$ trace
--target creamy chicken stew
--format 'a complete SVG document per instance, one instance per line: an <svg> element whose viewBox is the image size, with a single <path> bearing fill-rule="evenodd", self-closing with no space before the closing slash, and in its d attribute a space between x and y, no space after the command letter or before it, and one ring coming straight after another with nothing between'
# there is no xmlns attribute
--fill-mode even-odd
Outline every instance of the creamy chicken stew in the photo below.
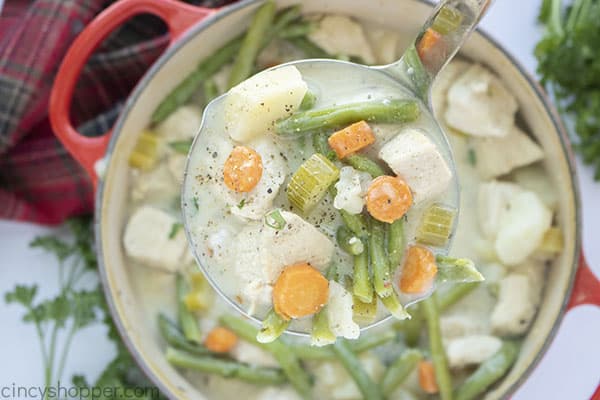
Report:
<svg viewBox="0 0 600 400"><path fill-rule="evenodd" d="M356 260L367 255L372 241L348 229L345 237L337 232L346 222L340 213L368 216L364 200L373 177L356 164L340 162L336 153L323 154L322 163L338 169L333 185L307 213L290 206L285 188L294 173L312 158L323 139L307 136L283 140L270 134L242 140L262 158L262 174L250 191L233 191L224 184L223 167L237 144L219 129L203 137L207 152L190 162L216 173L203 175L195 190L184 193L183 204L195 211L196 243L212 268L228 271L259 285L243 288L231 281L232 297L239 296L239 303L269 323L267 330L245 319L216 295L196 265L183 232L179 206L186 156L208 101L231 86L229 79L237 64L232 54L214 74L210 74L185 104L170 105L141 135L130 159L132 184L123 244L132 269L132 275L141 294L171 285L176 287L174 297L153 293L145 313L157 319L167 347L165 357L209 397L227 399L244 393L244 398L271 399L321 398L334 399L384 398L393 399L431 398L436 392L441 398L476 399L508 371L518 354L519 339L526 335L541 301L546 266L562 249L562 233L553 223L557 200L542 163L544 152L515 121L519 104L503 84L487 67L461 60L451 63L442 73L433 89L433 107L451 141L461 188L461 208L450 254L471 259L486 279L475 283L439 282L436 296L406 308L412 320L390 321L365 331L357 340L359 326L375 321L387 313L385 304L363 301L354 290ZM400 55L399 36L393 32L339 15L295 16L288 21L286 34L274 35L254 61L258 70L294 59L312 57L315 49L331 56L358 59L370 64L390 62ZM333 263L337 270L328 277L326 306L307 318L294 319L295 329L312 332L312 339L285 335L275 340L289 322L269 312L272 298L262 274L281 275L282 267L300 262L310 263L323 277ZM419 123L383 124L365 121L375 141L353 154L372 161L392 177L395 165L385 155L402 158L404 147L393 147L398 139L427 132ZM285 75L284 81L296 89L294 108L299 107L309 88L316 96L315 110L332 105L301 71L272 70ZM423 206L437 226L447 225L448 209L434 195ZM400 220L407 243L417 243L423 218L411 218L412 209ZM411 302L399 286L403 264L392 281L402 304ZM273 15L275 21L292 12L288 8ZM389 228L382 244L395 235ZM442 232L443 244L448 240L448 229ZM435 250L436 243L418 245ZM356 101L370 100L368 92ZM387 260L396 256L383 251Z"/></svg>

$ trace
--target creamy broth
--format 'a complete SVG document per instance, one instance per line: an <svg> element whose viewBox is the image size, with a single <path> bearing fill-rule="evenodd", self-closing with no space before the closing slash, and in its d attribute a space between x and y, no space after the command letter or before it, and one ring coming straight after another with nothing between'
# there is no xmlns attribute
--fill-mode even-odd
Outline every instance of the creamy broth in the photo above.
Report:
<svg viewBox="0 0 600 400"><path fill-rule="evenodd" d="M483 82L498 85L489 71L484 74L473 65L460 60L450 64L436 83L432 100L436 114L448 134L456 164L456 172L460 181L460 209L450 255L472 258L486 279L480 286L442 313L440 320L442 335L455 385L459 385L484 359L464 363L464 359L474 358L470 352L460 353L459 342L479 335L498 340L526 335L535 315L544 285L546 264L557 254L540 254L539 250L529 251L526 258L518 262L497 251L497 231L491 237L489 221L498 219L484 193L504 195L508 189L512 193L531 192L551 214L555 211L553 189L539 162L543 155L535 152L536 145L523 134L511 141L484 138L457 132L446 124L446 113L456 99L451 97ZM176 320L175 271L188 275L198 272L193 256L189 252L180 226L179 193L186 156L174 150L168 143L193 137L201 115L201 105L192 102L178 110L165 122L153 128L161 143L156 164L146 171L132 167L130 197L124 236L131 232L143 235L160 228L160 237L146 238L146 255L141 244L123 240L134 290L143 305L148 329L154 331L159 311ZM190 161L192 167L199 169L201 188L186 189L182 202L196 229L191 233L198 259L206 257L209 244L216 262L207 262L205 266L212 269L213 279L232 293L237 290L236 283L225 279L236 237L247 222L231 214L224 205L224 199L237 206L214 178L223 175L219 170L233 147L233 142L216 128L197 139L201 149ZM300 399L289 385L266 387L213 375L180 370L209 399ZM319 361L303 361L302 367L314 378L313 398L339 400L361 399L361 395L350 376L336 360ZM363 332L367 336L392 331L398 332L396 339L360 355L361 364L376 383L405 348L406 332L391 320ZM276 138L271 134L270 139L287 158L288 175L314 152L310 139L301 142ZM277 363L268 352L241 340L227 357L256 367L278 367ZM333 241L336 227L340 224L338 213L332 211L331 199L328 195L306 219ZM214 293L209 308L198 313L198 323L203 337L219 324L218 317L238 312ZM509 283L527 283L529 308L506 313L501 310ZM262 69L274 60L284 62L302 55L281 41L271 44L260 56ZM387 399L431 399L419 386L416 370ZM363 93L352 100L364 100L370 95L386 97L390 92L379 91L383 82L395 97L399 92L390 87L389 78L382 75L370 85L379 87L376 93ZM396 133L395 125L373 125L378 141L384 142ZM316 108L323 107L333 101L310 83L311 71L301 71L311 87L317 94ZM337 250L333 260L350 273L351 260L347 254ZM518 155L521 159L516 166L514 159L497 161L495 166L487 162L502 152ZM134 220L145 206L153 209L152 224ZM272 207L289 208L283 185ZM415 345L428 353L428 339L424 327ZM309 344L309 338L285 335L284 339L291 347L296 343ZM169 257L151 252L158 241L175 256ZM482 111L477 99L482 94L468 92L473 112ZM343 96L343 86L334 84L339 77L332 76L331 96ZM512 147L517 141L521 148L533 149L526 158ZM414 238L414 222L408 215L407 237ZM295 322L293 329L300 331L308 328L309 320ZM523 176L535 176L535 185L521 184ZM422 118L413 125L427 131L426 119ZM377 153L376 143L366 154L375 157ZM385 317L385 308L378 307L379 319ZM502 219L513 219L500 207ZM440 294L449 289L447 285L439 285ZM473 74L465 86L458 84ZM515 251L524 252L515 240ZM384 31L388 38L395 36L394 32ZM497 153L490 153L489 147L495 147ZM518 299L520 293L507 293Z"/></svg>

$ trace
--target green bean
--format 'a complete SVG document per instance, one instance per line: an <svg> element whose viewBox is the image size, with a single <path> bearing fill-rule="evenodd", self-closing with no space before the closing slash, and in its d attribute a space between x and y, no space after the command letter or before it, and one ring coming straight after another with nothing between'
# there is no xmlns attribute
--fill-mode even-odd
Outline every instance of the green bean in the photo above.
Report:
<svg viewBox="0 0 600 400"><path fill-rule="evenodd" d="M391 314L394 317L399 320L404 320L410 318L410 314L406 311L400 302L398 295L392 287L391 294L385 297L378 296L381 301Z"/></svg>
<svg viewBox="0 0 600 400"><path fill-rule="evenodd" d="M363 352L382 345L394 339L396 335L392 330L375 334L362 335L359 339L347 342L353 352L359 354ZM304 344L294 344L289 346L297 357L306 360L329 360L335 358L335 354L332 349L332 346L317 347L315 346Z"/></svg>
<svg viewBox="0 0 600 400"><path fill-rule="evenodd" d="M396 334L392 331L387 331L379 333L370 333L365 335L361 335L358 339L351 341L346 341L349 345L354 353L361 353L367 350L377 347L386 343L396 338Z"/></svg>
<svg viewBox="0 0 600 400"><path fill-rule="evenodd" d="M368 245L363 245L363 251L361 254L353 256L353 279L352 292L359 300L365 303L371 303L373 300L373 283L372 283L369 271L369 258Z"/></svg>
<svg viewBox="0 0 600 400"><path fill-rule="evenodd" d="M209 103L214 99L219 96L219 90L217 85L214 79L208 79L204 81L203 87L203 91L205 104Z"/></svg>
<svg viewBox="0 0 600 400"><path fill-rule="evenodd" d="M408 376L415 368L417 366L418 362L422 360L423 356L419 350L413 349L407 349L388 367L382 380L381 384L384 395L389 396Z"/></svg>
<svg viewBox="0 0 600 400"><path fill-rule="evenodd" d="M178 274L176 278L176 285L178 308L178 320L184 335L187 340L197 343L201 343L201 336L198 324L198 321L196 317L187 307L184 300L189 290L187 283L183 275Z"/></svg>
<svg viewBox="0 0 600 400"><path fill-rule="evenodd" d="M166 352L166 358L169 363L177 367L189 369L206 373L216 374L228 378L237 378L244 381L256 384L273 385L283 384L287 379L280 369L256 367L234 361L226 360L208 356L199 356L169 347Z"/></svg>
<svg viewBox="0 0 600 400"><path fill-rule="evenodd" d="M474 373L470 376L459 386L455 392L455 400L471 400L479 397L487 388L498 380L507 373L518 357L520 346L517 342L505 341L499 351L480 365Z"/></svg>
<svg viewBox="0 0 600 400"><path fill-rule="evenodd" d="M338 359L350 375L354 380L363 396L366 399L373 400L384 399L383 395L379 387L376 385L365 371L362 365L348 344L345 339L338 339L333 345L333 349Z"/></svg>
<svg viewBox="0 0 600 400"><path fill-rule="evenodd" d="M159 105L154 112L151 118L151 122L155 124L162 121L178 108L189 100L203 82L223 67L227 63L238 53L241 46L243 37L239 36L230 41L200 63L193 72L189 75L178 85L168 95Z"/></svg>
<svg viewBox="0 0 600 400"><path fill-rule="evenodd" d="M343 210L339 210L340 214L345 224L356 236L361 238L365 238L369 235L369 231L366 223L364 217L360 214L351 214L346 211L342 209Z"/></svg>
<svg viewBox="0 0 600 400"><path fill-rule="evenodd" d="M228 83L228 87L230 88L247 79L252 73L256 58L269 32L269 27L273 24L273 20L275 16L276 6L273 0L267 0L258 10L254 15L251 23L245 35L237 56L231 70Z"/></svg>
<svg viewBox="0 0 600 400"><path fill-rule="evenodd" d="M339 246L347 253L355 256L360 254L364 252L364 245L362 241L351 231L346 226L342 225L338 229L336 233L336 239Z"/></svg>
<svg viewBox="0 0 600 400"><path fill-rule="evenodd" d="M344 158L342 161L351 166L355 169L370 174L374 178L381 176L386 174L383 168L381 168L379 164L374 161L363 155L357 154L353 154Z"/></svg>
<svg viewBox="0 0 600 400"><path fill-rule="evenodd" d="M439 321L439 312L434 292L432 296L422 301L421 306L427 323L429 340L429 347L432 360L434 367L437 384L440 392L440 398L443 400L452 400L453 396L452 389L452 382L444 347L443 345Z"/></svg>
<svg viewBox="0 0 600 400"><path fill-rule="evenodd" d="M211 351L201 345L188 341L184 336L175 323L171 321L163 314L159 314L157 319L160 333L163 338L169 345L196 355L204 355L211 354Z"/></svg>
<svg viewBox="0 0 600 400"><path fill-rule="evenodd" d="M198 64L195 70L170 92L168 96L162 101L154 112L151 118L151 123L156 124L162 121L178 108L187 102L193 95L197 91L199 86L207 79L212 76L235 57L239 53L245 35L243 34L231 40L211 55ZM261 43L261 49L265 48L275 36L292 21L300 17L300 6L292 6L279 12L272 27Z"/></svg>
<svg viewBox="0 0 600 400"><path fill-rule="evenodd" d="M328 137L325 133L319 132L313 133L313 146L316 152L323 154L325 157L331 161L336 161L337 157L336 153L331 149L328 143Z"/></svg>
<svg viewBox="0 0 600 400"><path fill-rule="evenodd" d="M470 293L481 284L477 282L472 283L457 283L450 287L446 290L436 292L436 296L438 308L441 312L443 312L466 296Z"/></svg>
<svg viewBox="0 0 600 400"><path fill-rule="evenodd" d="M303 98L303 99L299 107L299 110L304 111L313 108L317 100L317 98L316 94L309 90L308 90Z"/></svg>
<svg viewBox="0 0 600 400"><path fill-rule="evenodd" d="M278 12L273 23L272 32L273 35L277 35L283 30L291 23L301 17L301 5L294 5L281 10Z"/></svg>
<svg viewBox="0 0 600 400"><path fill-rule="evenodd" d="M285 343L278 339L270 343L259 343L256 339L259 330L249 323L245 321L230 315L222 315L220 321L223 325L231 330L244 340L260 347L271 353L278 362L287 378L296 391L305 399L311 399L311 381L309 376L301 365L299 360L294 352Z"/></svg>
<svg viewBox="0 0 600 400"><path fill-rule="evenodd" d="M371 122L386 123L401 123L415 121L420 116L420 109L417 101L393 99L394 100L373 100L364 102L336 105L321 109L310 110L296 113L285 119L276 122L275 130L278 135L285 136L295 136L318 130L333 128L364 120Z"/></svg>
<svg viewBox="0 0 600 400"><path fill-rule="evenodd" d="M459 259L440 255L436 255L436 263L438 267L438 273L435 279L439 282L453 282L457 283L480 282L484 280L483 276L475 267L473 261L464 258Z"/></svg>
<svg viewBox="0 0 600 400"><path fill-rule="evenodd" d="M385 298L391 296L394 292L389 265L385 249L385 225L381 222L371 219L370 224L370 232L368 248L373 276L373 283L375 291L380 298Z"/></svg>
<svg viewBox="0 0 600 400"><path fill-rule="evenodd" d="M413 305L409 312L411 316L410 320L401 321L401 328L404 333L404 338L407 345L414 347L418 345L422 331L423 323L423 318L421 308L419 302L418 304Z"/></svg>
<svg viewBox="0 0 600 400"><path fill-rule="evenodd" d="M278 36L283 39L288 39L292 38L305 37L314 30L316 26L314 22L310 21L302 21L302 22L291 24L284 28L280 31Z"/></svg>
<svg viewBox="0 0 600 400"><path fill-rule="evenodd" d="M305 37L293 37L288 39L287 40L305 54L306 58L322 58L331 59L336 58L327 52L311 41Z"/></svg>
<svg viewBox="0 0 600 400"><path fill-rule="evenodd" d="M278 314L273 310L271 310L263 321L262 326L256 337L257 341L261 343L268 343L272 342L280 336L290 324L290 320L285 320Z"/></svg>
<svg viewBox="0 0 600 400"><path fill-rule="evenodd" d="M389 227L387 241L388 255L389 263L392 268L397 268L402 260L404 253L405 248L404 225L404 219L400 218L392 223Z"/></svg>
<svg viewBox="0 0 600 400"><path fill-rule="evenodd" d="M371 324L375 319L377 315L378 302L377 297L370 285L370 290L372 294L371 299L367 302L362 300L357 296L353 294L353 302L352 307L353 315L352 317L354 322L358 323L360 325L367 324ZM352 279L350 285L353 286Z"/></svg>
<svg viewBox="0 0 600 400"><path fill-rule="evenodd" d="M334 343L336 339L336 335L331 331L328 318L327 305L325 305L322 309L313 316L313 324L311 332L311 344L314 346L322 346ZM326 278L329 280L335 280L337 269L335 265L331 265L326 272Z"/></svg>

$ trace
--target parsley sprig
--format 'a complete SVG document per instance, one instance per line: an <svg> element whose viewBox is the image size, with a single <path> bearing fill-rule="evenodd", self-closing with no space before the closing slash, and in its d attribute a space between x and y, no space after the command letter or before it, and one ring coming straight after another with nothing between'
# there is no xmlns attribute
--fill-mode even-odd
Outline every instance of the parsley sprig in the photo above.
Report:
<svg viewBox="0 0 600 400"><path fill-rule="evenodd" d="M57 272L59 286L58 293L48 298L40 298L37 284L17 284L13 290L5 293L5 301L10 304L19 304L24 308L23 321L34 325L41 349L43 372L46 388L59 381L63 376L71 344L76 334L84 328L93 324L102 323L107 326L109 338L116 344L117 355L108 365L93 386L98 387L153 387L137 366L121 340L111 318L102 290L98 283L97 261L93 244L91 217L82 217L69 220L66 224L68 230L74 239L68 240L60 236L49 235L35 238L29 245L33 248L41 249L54 255L60 264ZM74 385L80 387L91 387L82 375L76 375L71 378ZM139 399L150 399L149 394L159 392L146 390Z"/></svg>
<svg viewBox="0 0 600 400"><path fill-rule="evenodd" d="M564 4L562 0L543 0L539 19L546 29L544 37L537 45L535 54L539 62L538 69L542 83L549 91L554 98L561 114L567 117L567 122L572 123L574 147L582 156L584 161L595 168L595 179L600 181L600 10L600 2L596 0L574 0Z"/></svg>

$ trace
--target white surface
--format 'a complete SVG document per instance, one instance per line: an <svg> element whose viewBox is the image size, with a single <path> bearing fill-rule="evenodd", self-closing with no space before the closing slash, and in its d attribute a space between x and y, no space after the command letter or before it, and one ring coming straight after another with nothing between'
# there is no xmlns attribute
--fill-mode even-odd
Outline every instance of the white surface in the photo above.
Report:
<svg viewBox="0 0 600 400"><path fill-rule="evenodd" d="M512 399L517 400L564 400L583 400L589 398L599 381L600 347L597 342L600 335L600 308L585 306L568 313L551 348L531 377ZM0 221L0 252L2 259L0 270L0 293L4 293L18 283L43 282L42 294L53 292L56 287L56 261L40 251L28 249L28 244L34 236L52 231L46 228L31 225ZM16 306L7 307L1 301L2 328L0 376L0 386L40 384L44 380L40 364L41 358L33 328L20 322L21 309ZM482 23L483 27L516 56L529 72L535 72L535 61L532 52L540 33L535 23L540 0L497 0ZM104 328L89 328L76 337L63 380L66 385L73 373L86 373L92 381L111 358L111 345L105 338ZM600 183L593 183L593 172L579 164L579 173L583 202L584 228L584 247L589 263L596 274L600 276L600 248L597 237L600 232Z"/></svg>

